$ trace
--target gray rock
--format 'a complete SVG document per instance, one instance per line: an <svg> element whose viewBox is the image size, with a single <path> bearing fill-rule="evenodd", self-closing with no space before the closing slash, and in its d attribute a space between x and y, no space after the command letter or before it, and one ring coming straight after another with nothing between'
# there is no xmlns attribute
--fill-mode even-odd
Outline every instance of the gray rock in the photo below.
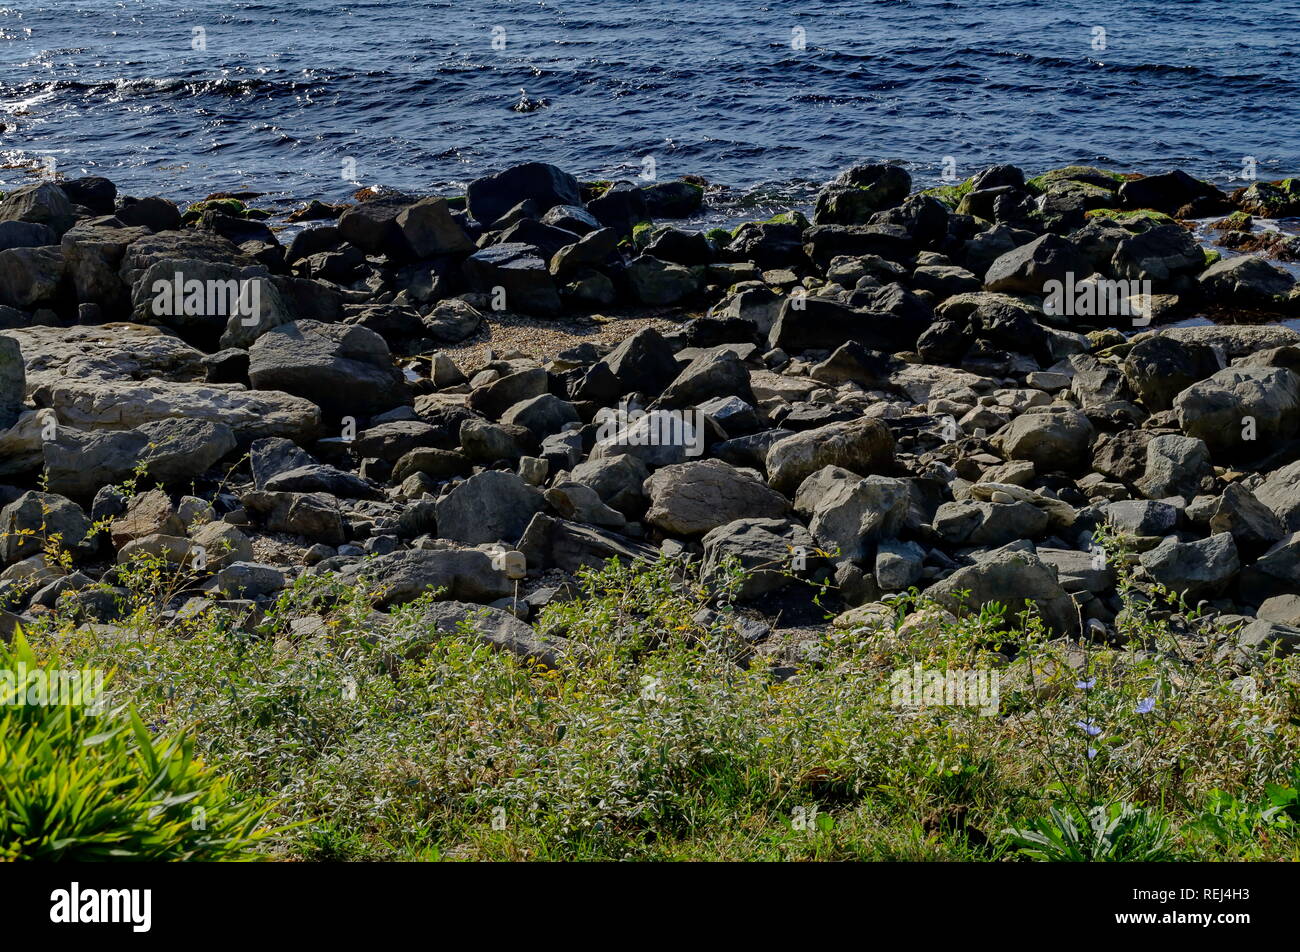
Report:
<svg viewBox="0 0 1300 952"><path fill-rule="evenodd" d="M463 266L465 276L472 289L496 295L499 288L504 295L504 307L509 310L546 316L558 314L562 308L558 291L544 259L534 246L518 242L504 242L479 250L466 259Z"/></svg>
<svg viewBox="0 0 1300 952"><path fill-rule="evenodd" d="M1300 649L1300 627L1276 623L1263 619L1259 619L1245 626L1237 635L1237 644L1240 655L1244 658L1265 654L1288 655Z"/></svg>
<svg viewBox="0 0 1300 952"><path fill-rule="evenodd" d="M1269 507L1283 523L1288 532L1300 530L1300 461L1296 461L1272 472L1265 479L1255 490L1255 496L1260 502Z"/></svg>
<svg viewBox="0 0 1300 952"><path fill-rule="evenodd" d="M582 206L577 180L557 167L546 163L530 162L510 167L501 172L475 179L470 183L467 194L468 209L475 220L485 225L492 224L516 206L525 201L532 202L539 213L548 211L558 205Z"/></svg>
<svg viewBox="0 0 1300 952"><path fill-rule="evenodd" d="M345 416L368 416L413 403L413 398L382 337L363 327L322 323L304 320L271 329L256 340L249 351L249 378L256 390L278 390L308 399L329 413Z"/></svg>
<svg viewBox="0 0 1300 952"><path fill-rule="evenodd" d="M1166 503L1152 500L1123 500L1103 504L1100 509L1106 521L1121 531L1136 536L1150 537L1167 535L1173 531L1178 524L1179 514L1176 508Z"/></svg>
<svg viewBox="0 0 1300 952"><path fill-rule="evenodd" d="M1116 583L1116 574L1102 550L1086 551L1040 547L1037 551L1039 558L1045 563L1055 568L1062 586L1066 591L1072 593L1085 591L1099 594L1109 591Z"/></svg>
<svg viewBox="0 0 1300 952"><path fill-rule="evenodd" d="M1209 297L1237 305L1241 304L1259 306L1277 305L1285 301L1296 281L1289 273L1254 255L1241 255L1230 257L1224 257L1209 266L1198 278L1203 292Z"/></svg>
<svg viewBox="0 0 1300 952"><path fill-rule="evenodd" d="M250 491L240 495L240 503L249 511L261 517L267 530L301 536L310 540L336 546L344 543L347 539L344 520L336 499L325 493L307 493Z"/></svg>
<svg viewBox="0 0 1300 952"><path fill-rule="evenodd" d="M543 494L514 474L498 471L487 471L468 478L437 503L437 521L441 537L467 544L494 542L514 543L520 538L532 517L544 508Z"/></svg>
<svg viewBox="0 0 1300 952"><path fill-rule="evenodd" d="M838 466L862 476L875 474L892 468L894 461L894 440L887 427L881 420L864 418L842 423L836 423L797 433L776 442L767 450L766 465L770 485L779 492L792 495L805 478L826 466Z"/></svg>
<svg viewBox="0 0 1300 952"><path fill-rule="evenodd" d="M1259 607L1256 615L1259 619L1287 626L1300 626L1300 595L1292 594L1283 594L1266 599Z"/></svg>
<svg viewBox="0 0 1300 952"><path fill-rule="evenodd" d="M627 520L621 513L605 504L595 490L585 485L570 481L557 484L545 492L545 500L561 517L567 520L617 529L624 528Z"/></svg>
<svg viewBox="0 0 1300 952"><path fill-rule="evenodd" d="M7 221L31 222L45 225L61 236L73 224L75 217L73 206L61 188L51 183L40 183L17 188L7 193L0 203L0 222Z"/></svg>
<svg viewBox="0 0 1300 952"><path fill-rule="evenodd" d="M59 239L54 230L43 224L29 222L9 221L0 221L0 251L16 248L30 248L54 245L58 243Z"/></svg>
<svg viewBox="0 0 1300 952"><path fill-rule="evenodd" d="M22 412L26 388L25 366L18 341L11 337L0 335L0 431L6 431L17 422Z"/></svg>
<svg viewBox="0 0 1300 952"><path fill-rule="evenodd" d="M984 285L987 291L1014 294L1044 295L1044 284L1050 280L1065 282L1069 273L1081 278L1086 276L1086 263L1079 251L1068 241L1051 232L998 257L989 268L985 276Z"/></svg>
<svg viewBox="0 0 1300 952"><path fill-rule="evenodd" d="M927 550L915 542L892 539L885 539L880 541L877 547L875 562L875 579L880 588L886 592L904 591L921 580Z"/></svg>
<svg viewBox="0 0 1300 952"><path fill-rule="evenodd" d="M1213 483L1213 470L1209 450L1203 440L1167 434L1156 436L1147 444L1145 472L1136 485L1148 498L1159 499L1175 496L1181 496L1191 499Z"/></svg>
<svg viewBox="0 0 1300 952"><path fill-rule="evenodd" d="M68 276L72 281L78 301L99 303L111 309L125 307L129 290L120 277L120 268L127 246L149 235L149 229L112 227L92 221L78 223L63 235L61 243Z"/></svg>
<svg viewBox="0 0 1300 952"><path fill-rule="evenodd" d="M101 486L124 481L143 463L145 476L165 484L184 483L203 473L236 447L236 436L228 426L206 420L177 418L151 421L129 430L113 431L83 431L59 427L55 439L44 442L44 458L48 485L57 491L78 498L91 498Z"/></svg>
<svg viewBox="0 0 1300 952"><path fill-rule="evenodd" d="M1286 527L1274 512L1260 501L1245 487L1235 483L1228 486L1219 500L1208 522L1210 530L1215 533L1227 532L1232 536L1241 551L1252 554L1258 554L1282 539L1287 533Z"/></svg>
<svg viewBox="0 0 1300 952"><path fill-rule="evenodd" d="M651 504L645 520L668 533L684 535L700 534L743 517L779 519L789 511L789 503L781 494L770 489L758 479L719 460L711 459L663 467L648 478L645 487Z"/></svg>
<svg viewBox="0 0 1300 952"><path fill-rule="evenodd" d="M934 529L943 539L954 545L999 546L1022 539L1038 539L1048 530L1049 517L1045 511L1027 502L997 503L988 502L958 501L941 504L935 515Z"/></svg>
<svg viewBox="0 0 1300 952"><path fill-rule="evenodd" d="M752 403L756 402L751 386L749 371L738 357L730 351L706 353L694 359L663 392L655 407L677 409L693 406L711 398L722 396L736 396Z"/></svg>
<svg viewBox="0 0 1300 952"><path fill-rule="evenodd" d="M474 246L458 222L452 217L446 199L441 197L429 197L420 200L402 210L396 217L396 223L407 243L417 258L427 258L445 254L469 253Z"/></svg>
<svg viewBox="0 0 1300 952"><path fill-rule="evenodd" d="M538 632L511 613L496 608L457 601L447 601L433 604L422 615L418 634L404 644L403 651L408 658L418 658L427 653L429 644L436 637L467 633L490 647L513 654L522 660L553 669L560 667L561 647L557 641Z"/></svg>
<svg viewBox="0 0 1300 952"><path fill-rule="evenodd" d="M1131 280L1151 280L1157 289L1180 288L1180 282L1190 285L1192 277L1204 267L1205 258L1202 249L1190 231L1178 224L1168 224L1151 228L1120 243L1112 259L1111 266L1116 277Z"/></svg>
<svg viewBox="0 0 1300 952"><path fill-rule="evenodd" d="M1239 458L1265 455L1279 442L1294 437L1300 430L1300 378L1284 368L1243 368L1229 367L1182 391L1173 402L1179 424L1185 434L1204 440L1213 454Z"/></svg>
<svg viewBox="0 0 1300 952"><path fill-rule="evenodd" d="M7 565L41 552L46 544L52 542L65 549L75 550L83 545L92 526L84 511L69 499L54 493L28 491L0 510L0 564Z"/></svg>
<svg viewBox="0 0 1300 952"><path fill-rule="evenodd" d="M697 291L700 285L699 280L691 269L679 264L668 262L643 254L631 262L627 269L627 275L634 296L639 303L650 306L665 306L675 304Z"/></svg>
<svg viewBox="0 0 1300 952"><path fill-rule="evenodd" d="M1081 469L1088 459L1095 430L1084 414L1071 408L1051 408L1023 413L1001 429L990 440L1007 460L1030 460L1040 472L1071 471Z"/></svg>
<svg viewBox="0 0 1300 952"><path fill-rule="evenodd" d="M462 342L478 331L484 319L482 312L467 302L454 298L438 302L422 319L426 332L436 342L442 344L454 344ZM440 377L435 374L435 384L442 387L462 382L463 378L448 357L443 356L455 374L445 373Z"/></svg>
<svg viewBox="0 0 1300 952"><path fill-rule="evenodd" d="M1182 391L1215 373L1220 366L1212 348L1192 342L1184 342L1163 333L1140 338L1126 355L1123 365L1125 375L1145 407L1154 413L1172 408L1174 400Z"/></svg>
<svg viewBox="0 0 1300 952"><path fill-rule="evenodd" d="M286 587L287 579L284 572L274 566L251 562L233 562L221 569L217 576L217 585L221 592L229 597L240 598L257 598L272 595Z"/></svg>
<svg viewBox="0 0 1300 952"><path fill-rule="evenodd" d="M510 408L521 402L533 399L549 392L549 375L542 368L530 368L502 376L486 386L476 387L469 396L468 405L470 409L491 419L498 419Z"/></svg>
<svg viewBox="0 0 1300 952"><path fill-rule="evenodd" d="M24 310L29 310L55 303L60 295L66 272L66 263L61 247L55 246L34 248L26 247L0 251L0 304Z"/></svg>
<svg viewBox="0 0 1300 952"><path fill-rule="evenodd" d="M985 604L998 603L1006 607L1009 620L1020 614L1026 601L1032 602L1048 626L1059 634L1076 634L1079 627L1078 614L1074 602L1060 584L1055 569L1038 557L1029 543L1011 545L981 554L974 565L961 568L927 590L927 594L950 612L978 612Z"/></svg>
<svg viewBox="0 0 1300 952"><path fill-rule="evenodd" d="M637 457L630 455L618 455L605 458L592 459L575 466L570 474L571 481L593 488L607 505L633 520L641 518L648 508L649 499L643 487L650 474L646 465Z"/></svg>
<svg viewBox="0 0 1300 952"><path fill-rule="evenodd" d="M1143 568L1153 580L1181 595L1193 603L1203 598L1213 598L1223 593L1235 578L1241 567L1239 556L1232 534L1221 532L1206 539L1183 543L1174 538L1167 538L1154 549L1141 554L1140 561Z"/></svg>
<svg viewBox="0 0 1300 952"><path fill-rule="evenodd" d="M804 527L793 520L773 518L747 517L727 522L712 529L702 538L704 553L702 577L716 585L721 585L726 575L723 563L734 558L745 573L735 595L742 600L751 600L784 588L797 578L806 576L823 561L814 555L815 547L812 537Z"/></svg>
<svg viewBox="0 0 1300 952"><path fill-rule="evenodd" d="M427 593L434 593L440 598L487 602L509 595L514 591L514 583L489 553L476 549L413 549L394 552L374 558L359 570L376 592L375 603L380 609L408 603Z"/></svg>
<svg viewBox="0 0 1300 952"><path fill-rule="evenodd" d="M907 484L899 479L872 475L864 478L838 466L827 466L805 479L796 494L796 509L809 518L809 530L818 543L824 547L838 549L841 558L861 562L875 542L896 536L903 525L910 509L910 495Z"/></svg>
<svg viewBox="0 0 1300 952"><path fill-rule="evenodd" d="M613 532L552 517L539 513L530 522L517 547L526 556L528 568L533 571L555 568L568 573L576 573L584 568L601 569L612 557L627 565L636 561L653 561L659 557L659 551L653 547L633 541Z"/></svg>
<svg viewBox="0 0 1300 952"><path fill-rule="evenodd" d="M547 393L520 402L507 409L500 418L503 424L526 427L539 441L549 435L563 430L566 425L580 422L579 414L573 404L552 394Z"/></svg>

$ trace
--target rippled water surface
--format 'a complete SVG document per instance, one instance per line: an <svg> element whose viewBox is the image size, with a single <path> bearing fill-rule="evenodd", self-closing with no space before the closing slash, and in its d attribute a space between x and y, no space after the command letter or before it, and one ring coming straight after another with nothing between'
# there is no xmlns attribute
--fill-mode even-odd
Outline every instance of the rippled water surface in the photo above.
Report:
<svg viewBox="0 0 1300 952"><path fill-rule="evenodd" d="M1077 160L1151 172L1178 166L1228 185L1250 155L1265 178L1300 172L1300 5L1291 0L1120 2L875 0L871 2L694 0L544 0L540 2L389 0L357 3L39 0L0 8L0 152L9 164L0 179L11 185L29 173L11 166L53 157L63 174L105 173L128 192L191 199L218 190L253 190L291 197L344 198L362 182L423 191L452 187L495 167L530 158L551 161L585 177L634 176L650 156L660 179L691 172L734 187L740 203L788 200L855 160L903 160L921 182L938 180L948 156L961 177L990 162L1011 161L1035 171ZM522 90L543 108L515 112Z"/></svg>

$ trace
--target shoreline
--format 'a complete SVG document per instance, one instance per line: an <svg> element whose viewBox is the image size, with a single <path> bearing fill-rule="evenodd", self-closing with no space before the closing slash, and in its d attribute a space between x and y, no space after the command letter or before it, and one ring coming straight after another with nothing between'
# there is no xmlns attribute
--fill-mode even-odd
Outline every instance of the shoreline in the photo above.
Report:
<svg viewBox="0 0 1300 952"><path fill-rule="evenodd" d="M145 553L195 577L189 598L234 613L263 607L302 573L399 579L406 601L431 588L529 623L540 607L518 598L609 558L737 559L756 574L743 602L781 642L781 622L848 624L914 585L956 612L956 591L974 591L975 607L1031 597L1057 634L1108 639L1119 609L1114 566L1090 567L1098 533L1124 535L1140 583L1173 590L1264 643L1300 643L1300 332L1278 324L1300 316L1300 284L1264 257L1209 254L1182 221L1210 222L1223 245L1300 260L1300 238L1258 228L1252 218L1300 215L1300 181L1259 182L1230 195L1180 172L1143 177L1076 165L1027 179L1015 166L994 166L953 187L917 190L900 166L855 165L823 188L809 216L794 210L730 229L686 230L708 198L703 181L583 183L554 166L528 162L471 182L465 197L382 194L346 207L323 207L284 245L264 212L238 198L216 196L182 209L161 198L127 198L100 177L18 188L0 200L0 533L0 607L30 624L74 604L93 625L113 625L116 568ZM669 445L630 424L609 437L601 414L630 409L690 430ZM52 565L25 534L47 526L53 510L72 562ZM1219 310L1264 322L1171 328L1171 323ZM818 618L806 591L825 585L835 611ZM819 554L796 570L773 572L794 551ZM498 548L519 558L508 572L493 560ZM536 653L535 633L506 649Z"/></svg>

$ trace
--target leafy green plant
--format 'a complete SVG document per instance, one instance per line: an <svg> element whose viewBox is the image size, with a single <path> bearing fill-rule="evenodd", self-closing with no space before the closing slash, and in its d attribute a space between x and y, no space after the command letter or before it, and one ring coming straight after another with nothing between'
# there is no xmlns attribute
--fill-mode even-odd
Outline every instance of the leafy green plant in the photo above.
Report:
<svg viewBox="0 0 1300 952"><path fill-rule="evenodd" d="M1172 859L1170 825L1167 820L1155 813L1126 803L1092 807L1085 815L1068 808L1050 807L1049 817L1033 820L1025 827L1006 830L1003 835L1017 853L1035 860L1061 862L1148 862Z"/></svg>
<svg viewBox="0 0 1300 952"><path fill-rule="evenodd" d="M0 860L225 860L250 858L267 832L259 828L264 811L234 798L227 782L195 760L193 739L184 734L166 738L153 737L132 706L118 707L101 713L82 696L71 703L28 703L33 679L48 679L53 669L40 663L19 629L11 646L0 647L0 667L7 675L0 684Z"/></svg>

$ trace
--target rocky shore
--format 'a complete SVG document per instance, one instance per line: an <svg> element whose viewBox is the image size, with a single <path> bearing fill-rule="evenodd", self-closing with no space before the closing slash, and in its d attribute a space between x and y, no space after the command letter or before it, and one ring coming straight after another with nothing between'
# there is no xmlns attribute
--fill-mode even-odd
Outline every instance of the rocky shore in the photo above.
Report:
<svg viewBox="0 0 1300 952"><path fill-rule="evenodd" d="M442 631L467 618L492 645L562 667L564 637L530 624L549 601L571 597L574 573L612 558L697 560L705 577L722 575L731 556L749 571L739 592L747 639L777 668L796 670L810 628L855 625L881 611L881 598L916 587L949 610L1032 601L1055 633L1113 642L1122 579L1202 605L1198 631L1230 632L1236 654L1300 647L1300 334L1279 323L1300 313L1300 286L1270 259L1300 258L1300 242L1252 220L1300 215L1300 180L1256 184L1229 194L1180 172L1144 177L1076 166L1027 179L1019 168L997 165L954 187L916 191L901 167L855 165L821 191L811 220L794 211L725 231L690 227L709 195L704 181L583 183L551 165L530 162L472 182L464 197L363 193L353 205L303 207L293 236L243 195L217 195L183 209L161 197L124 197L102 177L29 185L0 198L0 631L56 610L108 629L120 619L125 567L146 554L189 573L168 617L219 609L249 624L298 575L330 573L373 586L375 617L436 590L428 625ZM1203 248L1185 222L1210 218L1226 246L1263 252L1222 257ZM1174 318L1202 313L1218 324L1168 328ZM1109 555L1101 539L1118 539L1126 557Z"/></svg>

